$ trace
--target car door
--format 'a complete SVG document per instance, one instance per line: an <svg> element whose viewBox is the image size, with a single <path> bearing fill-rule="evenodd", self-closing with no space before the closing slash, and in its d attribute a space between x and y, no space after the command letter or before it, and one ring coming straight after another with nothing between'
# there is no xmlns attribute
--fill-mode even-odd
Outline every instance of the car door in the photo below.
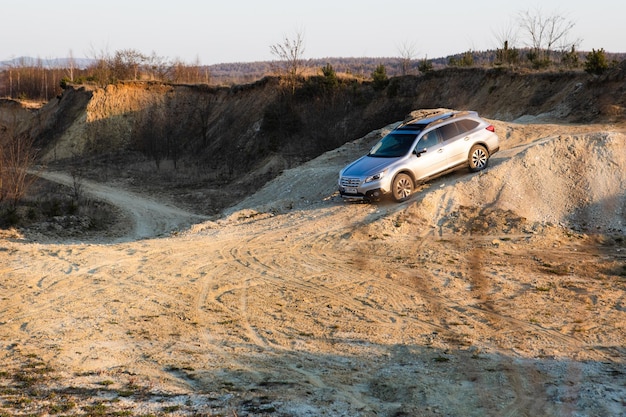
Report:
<svg viewBox="0 0 626 417"><path fill-rule="evenodd" d="M414 174L416 180L420 180L434 175L444 169L448 158L446 150L442 145L439 129L434 129L423 134L415 146L413 154L411 157L411 169Z"/></svg>
<svg viewBox="0 0 626 417"><path fill-rule="evenodd" d="M470 120L463 120L461 121L454 122L442 127L443 145L447 150L448 160L447 167L450 168L467 162L468 155L473 142L471 136L471 130L475 128L478 124L477 122Z"/></svg>

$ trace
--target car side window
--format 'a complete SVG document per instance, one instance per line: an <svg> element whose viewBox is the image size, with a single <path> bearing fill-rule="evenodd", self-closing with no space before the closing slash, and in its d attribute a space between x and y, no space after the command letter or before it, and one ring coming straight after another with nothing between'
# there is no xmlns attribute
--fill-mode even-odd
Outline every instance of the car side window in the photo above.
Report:
<svg viewBox="0 0 626 417"><path fill-rule="evenodd" d="M478 126L479 123L473 120L465 119L457 122L460 132L463 133L470 131L474 129Z"/></svg>
<svg viewBox="0 0 626 417"><path fill-rule="evenodd" d="M438 144L439 142L439 136L437 130L433 130L423 135L421 139L419 141L417 147L418 150L429 148Z"/></svg>
<svg viewBox="0 0 626 417"><path fill-rule="evenodd" d="M460 134L459 129L456 122L455 124L454 122L443 126L438 130L440 130L443 141L445 141L455 137L459 135Z"/></svg>

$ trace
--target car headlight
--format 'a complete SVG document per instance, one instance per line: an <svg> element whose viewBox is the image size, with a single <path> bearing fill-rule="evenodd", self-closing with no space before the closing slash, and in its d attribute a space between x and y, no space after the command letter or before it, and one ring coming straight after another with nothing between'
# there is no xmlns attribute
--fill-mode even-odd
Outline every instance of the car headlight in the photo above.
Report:
<svg viewBox="0 0 626 417"><path fill-rule="evenodd" d="M382 179L385 175L386 174L386 170L371 176L370 176L365 179L365 183L366 183Z"/></svg>

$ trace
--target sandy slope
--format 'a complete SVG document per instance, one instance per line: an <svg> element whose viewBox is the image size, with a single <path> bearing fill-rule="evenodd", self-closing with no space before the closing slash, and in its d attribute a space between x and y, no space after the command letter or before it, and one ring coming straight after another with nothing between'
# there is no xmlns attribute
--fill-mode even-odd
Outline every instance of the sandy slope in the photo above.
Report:
<svg viewBox="0 0 626 417"><path fill-rule="evenodd" d="M109 412L129 409L134 415L161 414L165 415L426 416L613 416L626 415L626 241L626 139L620 126L520 125L496 122L503 146L486 172L473 175L461 171L426 184L408 203L344 204L334 192L338 169L370 146L385 128L284 174L216 221L200 223L178 236L105 244L44 244L0 240L0 361L5 372L0 373L0 413L44 413L65 404L65 414L81 414L100 406ZM149 204L135 195L136 204Z"/></svg>

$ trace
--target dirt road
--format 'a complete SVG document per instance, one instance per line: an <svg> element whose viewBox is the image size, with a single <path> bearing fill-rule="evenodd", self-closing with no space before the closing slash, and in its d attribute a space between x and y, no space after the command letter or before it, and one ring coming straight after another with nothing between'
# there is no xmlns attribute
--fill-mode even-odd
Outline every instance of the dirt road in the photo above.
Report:
<svg viewBox="0 0 626 417"><path fill-rule="evenodd" d="M109 185L98 183L82 178L76 179L69 174L61 172L43 171L38 171L37 174L44 179L72 187L78 182L81 192L100 200L105 201L123 210L129 218L132 226L126 235L114 241L118 242L138 240L166 235L173 231L186 228L193 224L208 220L206 216L196 214L156 201L151 198Z"/></svg>
<svg viewBox="0 0 626 417"><path fill-rule="evenodd" d="M500 124L504 151L483 174L458 173L429 183L407 203L345 204L334 193L337 169L363 151L383 130L285 173L219 219L197 224L181 235L110 244L41 244L7 240L0 242L0 357L1 413L43 414L62 409L64 415L125 412L133 415L410 416L626 416L626 348L626 245L624 230L626 151L622 132L561 126ZM167 224L190 221L191 215L173 210ZM586 165L570 156L584 153Z"/></svg>

